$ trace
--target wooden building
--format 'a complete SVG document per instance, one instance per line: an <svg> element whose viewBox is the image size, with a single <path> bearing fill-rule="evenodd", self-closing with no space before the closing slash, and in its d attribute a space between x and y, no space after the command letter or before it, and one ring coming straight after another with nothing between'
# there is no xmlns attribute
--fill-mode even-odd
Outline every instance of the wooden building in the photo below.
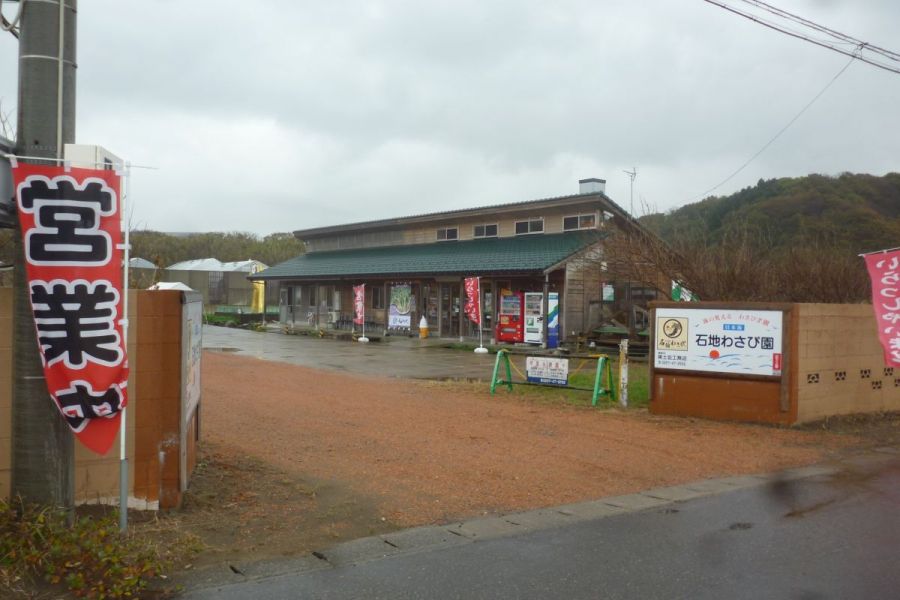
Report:
<svg viewBox="0 0 900 600"><path fill-rule="evenodd" d="M604 239L616 231L641 226L606 195L604 179L580 180L580 194L476 208L294 231L294 235L305 243L306 253L250 276L280 289L280 319L285 325L349 329L353 311L352 286L366 283L366 312L369 329L388 330L388 307L392 286L411 286L411 333L415 333L422 315L426 317L430 332L444 337L471 337L479 333L461 310L465 302L463 278L480 275L485 338L492 338L497 317L497 294L502 290L544 293L545 311L548 292L559 293L560 339L583 333L599 325L603 314L610 314L637 295L645 301L657 298L655 291L633 294L641 286L611 281L604 259ZM608 290L618 290L613 299L602 297L603 283Z"/></svg>

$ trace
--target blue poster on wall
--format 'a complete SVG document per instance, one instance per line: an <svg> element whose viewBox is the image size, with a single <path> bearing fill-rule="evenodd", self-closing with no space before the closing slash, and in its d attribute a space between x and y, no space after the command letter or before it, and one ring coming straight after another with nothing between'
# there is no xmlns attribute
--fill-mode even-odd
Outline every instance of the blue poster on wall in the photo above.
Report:
<svg viewBox="0 0 900 600"><path fill-rule="evenodd" d="M559 292L549 292L548 297L548 333L547 348L557 348L559 345Z"/></svg>

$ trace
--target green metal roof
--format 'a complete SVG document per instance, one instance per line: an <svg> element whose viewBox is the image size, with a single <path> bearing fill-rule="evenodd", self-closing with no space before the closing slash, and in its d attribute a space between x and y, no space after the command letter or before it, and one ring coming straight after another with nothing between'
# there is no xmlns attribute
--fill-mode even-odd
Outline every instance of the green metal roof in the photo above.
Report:
<svg viewBox="0 0 900 600"><path fill-rule="evenodd" d="M541 272L602 239L605 233L594 230L555 234L542 234L464 241L315 252L302 255L271 267L251 276L254 280L347 278L366 276L459 275Z"/></svg>

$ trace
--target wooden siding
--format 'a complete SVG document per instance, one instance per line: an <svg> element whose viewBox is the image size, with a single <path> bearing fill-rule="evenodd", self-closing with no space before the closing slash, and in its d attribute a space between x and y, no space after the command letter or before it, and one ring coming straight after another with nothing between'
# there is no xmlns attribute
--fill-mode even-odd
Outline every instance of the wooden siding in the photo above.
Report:
<svg viewBox="0 0 900 600"><path fill-rule="evenodd" d="M505 214L501 217L481 216L449 220L437 217L426 225L420 223L391 230L355 232L305 240L307 252L329 251L384 246L437 243L437 232L438 228L458 227L458 240L472 240L475 225L498 225L498 237L515 237L515 225L517 221L544 218L544 234L563 233L563 219L567 216L589 214L596 214L596 228L602 229L604 225L601 219L603 208L598 201L586 203L582 199L571 206L540 209L532 208Z"/></svg>

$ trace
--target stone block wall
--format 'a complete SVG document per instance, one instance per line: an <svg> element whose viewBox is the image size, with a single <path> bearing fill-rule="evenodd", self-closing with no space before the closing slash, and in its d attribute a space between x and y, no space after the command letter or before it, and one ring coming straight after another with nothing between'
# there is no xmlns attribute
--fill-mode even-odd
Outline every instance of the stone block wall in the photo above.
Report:
<svg viewBox="0 0 900 600"><path fill-rule="evenodd" d="M133 291L129 298L129 314L128 353L130 366L126 448L129 462L129 507L142 509L171 508L181 502L180 459L182 432L181 413L182 357L182 293L178 291ZM0 288L0 497L9 497L11 488L12 297L12 288ZM98 456L75 442L75 495L77 503L117 503L119 492L119 445L118 440L106 455ZM187 425L190 431L185 435L188 475L196 461L198 419L196 413Z"/></svg>
<svg viewBox="0 0 900 600"><path fill-rule="evenodd" d="M900 370L885 365L883 351L879 341L873 309L870 305L828 304L797 304L799 318L797 347L798 367L796 390L798 405L797 422L812 421L835 415L889 411L900 411Z"/></svg>

